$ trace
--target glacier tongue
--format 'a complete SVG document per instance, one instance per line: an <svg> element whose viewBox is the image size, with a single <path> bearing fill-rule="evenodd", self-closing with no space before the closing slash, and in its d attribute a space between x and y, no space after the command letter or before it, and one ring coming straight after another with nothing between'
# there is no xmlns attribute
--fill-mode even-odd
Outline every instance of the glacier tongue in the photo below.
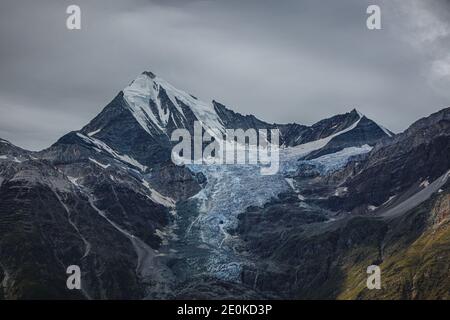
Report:
<svg viewBox="0 0 450 320"><path fill-rule="evenodd" d="M289 189L288 185L281 175L261 175L259 166L254 165L189 165L190 169L195 172L202 172L206 177L208 182L203 190L193 198L198 201L199 209L198 215L190 224L184 236L198 239L211 250L205 265L206 271L223 280L239 282L242 265L250 262L235 254L234 247L239 240L230 235L229 231L237 227L238 215L251 206L262 206L280 193Z"/></svg>

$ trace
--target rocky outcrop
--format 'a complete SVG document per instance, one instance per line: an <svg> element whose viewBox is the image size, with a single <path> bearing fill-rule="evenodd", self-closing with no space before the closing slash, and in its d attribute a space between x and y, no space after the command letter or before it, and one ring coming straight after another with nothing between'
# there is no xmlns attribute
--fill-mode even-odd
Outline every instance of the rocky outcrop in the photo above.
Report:
<svg viewBox="0 0 450 320"><path fill-rule="evenodd" d="M450 167L450 118L450 107L426 118L419 120L404 132L396 136L391 140L382 140L368 155L365 161L351 163L349 170L355 173L345 181L349 196L342 203L346 209L351 209L364 204L381 205L391 197L398 196L403 192L415 185L419 186L422 183L430 183L446 172Z"/></svg>
<svg viewBox="0 0 450 320"><path fill-rule="evenodd" d="M290 205L285 200L282 204L290 209L278 210L279 203L275 202L267 205L261 210L250 209L240 216L238 232L246 244L240 249L253 256L256 263L251 267L246 267L242 275L243 283L269 296L291 299L449 299L449 258L448 251L450 244L448 219L439 220L443 213L448 216L448 200L449 190L447 186L439 193L413 210L392 219L383 219L375 216L349 216L325 223L320 223L321 217L316 215L308 205L299 208L295 201ZM369 290L366 286L367 275L366 270L369 265L378 265L382 271L382 290ZM273 210L277 215L269 215Z"/></svg>

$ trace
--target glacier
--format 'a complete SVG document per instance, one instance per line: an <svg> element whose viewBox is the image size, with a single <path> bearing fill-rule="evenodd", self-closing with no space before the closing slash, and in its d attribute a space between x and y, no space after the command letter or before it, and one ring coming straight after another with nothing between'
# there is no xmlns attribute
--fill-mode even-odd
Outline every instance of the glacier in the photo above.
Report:
<svg viewBox="0 0 450 320"><path fill-rule="evenodd" d="M239 282L243 265L252 265L251 261L242 256L235 253L235 247L239 245L240 239L231 234L238 224L238 216L251 206L261 207L270 201L277 198L280 193L287 192L293 189L298 195L299 200L306 200L294 185L293 179L287 177L291 171L298 168L298 164L305 155L323 145L323 141L315 142L304 146L280 149L280 171L274 175L260 175L260 165L229 164L225 165L207 165L191 164L186 166L193 172L197 173L201 172L207 179L207 183L201 191L189 200L196 203L197 209L197 215L193 215L185 225L183 230L178 230L178 236L206 250L206 259L203 255L202 262L192 255L193 248L179 247L177 254L183 255L196 268L200 268L201 272L212 275L222 280ZM321 169L322 174L343 167L349 160L353 156L369 152L373 148L366 145L359 147L351 147L332 154L326 155L309 161ZM183 215L183 210L179 210L178 215Z"/></svg>

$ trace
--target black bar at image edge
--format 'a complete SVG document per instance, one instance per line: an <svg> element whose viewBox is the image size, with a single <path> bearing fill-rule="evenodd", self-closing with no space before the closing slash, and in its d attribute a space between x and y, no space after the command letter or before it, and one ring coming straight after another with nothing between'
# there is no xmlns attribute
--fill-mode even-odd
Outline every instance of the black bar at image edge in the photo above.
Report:
<svg viewBox="0 0 450 320"><path fill-rule="evenodd" d="M448 301L336 301L326 300L318 301L314 300L308 301L241 301L237 300L229 301L177 301L56 301L0 301L0 310L12 312L15 316L24 312L35 316L39 314L52 315L56 316L60 319L73 318L83 319L94 315L105 316L110 314L115 317L128 318L135 314L142 314L144 319L261 319L303 319L319 318L325 316L344 316L348 318L384 318L392 312L399 312L404 316L420 316L429 317L431 313L447 310L450 304Z"/></svg>

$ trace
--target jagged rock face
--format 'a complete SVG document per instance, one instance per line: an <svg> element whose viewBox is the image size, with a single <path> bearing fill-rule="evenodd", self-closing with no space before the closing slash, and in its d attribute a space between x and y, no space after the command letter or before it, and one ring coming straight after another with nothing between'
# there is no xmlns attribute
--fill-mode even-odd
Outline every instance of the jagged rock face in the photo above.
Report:
<svg viewBox="0 0 450 320"><path fill-rule="evenodd" d="M343 130L347 128L357 121L359 120L360 116L356 110L353 110L349 113L339 115L326 119L320 121L313 125L308 129L296 143L301 144L312 141L324 138L329 136L335 133Z"/></svg>
<svg viewBox="0 0 450 320"><path fill-rule="evenodd" d="M268 296L276 294L282 298L319 299L450 299L448 276L450 274L448 249L450 245L449 239L448 206L449 189L447 184L442 191L417 207L401 216L388 220L370 216L347 217L335 223L319 223L323 217L309 207L299 206L294 199L270 203L262 211L251 208L241 215L237 233L246 241L242 249L257 256L255 265L244 269L242 277L244 283ZM366 267L374 264L380 266L382 273L382 290L377 292L366 289ZM447 218L441 219L443 211Z"/></svg>
<svg viewBox="0 0 450 320"><path fill-rule="evenodd" d="M107 105L103 111L79 132L88 138L90 133L94 138L103 142L115 151L121 154L130 156L141 164L146 166L165 161L170 158L170 144L166 135L162 136L151 136L140 126L127 108L121 92L112 102ZM44 156L49 155L49 157L59 161L64 161L67 156L69 161L74 161L78 154L73 149L79 150L81 146L87 146L89 150L89 144L74 131L64 136L48 149L43 151ZM91 134L97 130L101 130L96 133Z"/></svg>
<svg viewBox="0 0 450 320"><path fill-rule="evenodd" d="M214 108L225 127L229 129L241 129L245 130L250 129L269 129L276 128L276 124L270 124L259 119L252 115L244 115L235 112L229 109L225 106L216 101L213 101Z"/></svg>
<svg viewBox="0 0 450 320"><path fill-rule="evenodd" d="M197 194L201 189L200 185L206 183L206 178L200 173L194 175L190 170L183 166L177 166L171 163L159 167L152 168L152 170L147 176L148 181L162 194L172 198L177 201L185 200Z"/></svg>
<svg viewBox="0 0 450 320"><path fill-rule="evenodd" d="M86 136L90 133L100 130L94 137L104 142L113 149L123 154L129 155L140 163L147 166L163 161L170 158L170 144L167 136L149 135L136 121L129 110L121 92L111 103L107 105L103 111L86 126L80 132ZM57 144L65 142L63 137Z"/></svg>
<svg viewBox="0 0 450 320"><path fill-rule="evenodd" d="M403 133L390 140L383 140L374 148L365 161L351 164L351 170L355 172L345 183L349 190L350 197L344 201L347 209L366 203L370 203L376 206L380 205L393 196L398 195L415 184L417 185L425 181L431 182L446 172L450 167L450 107L426 118L419 120Z"/></svg>
<svg viewBox="0 0 450 320"><path fill-rule="evenodd" d="M358 260L358 255L349 257L353 250L361 249L358 254L370 260L368 265L379 260L378 247L387 227L383 222L358 220L354 219L336 229L330 229L314 235L308 234L308 225L300 225L296 228L284 229L282 233L271 233L269 237L256 239L254 234L248 235L250 250L260 256L265 263L258 264L256 268L248 268L244 271L243 278L245 283L253 284L261 291L269 293L278 293L282 298L299 299L336 299L341 291L345 277L345 270L341 270L341 266L348 263L350 265ZM302 211L298 211L296 215L302 215Z"/></svg>
<svg viewBox="0 0 450 320"><path fill-rule="evenodd" d="M8 141L1 139L0 140L0 156L1 156L0 160L8 160L13 161L17 163L22 160L25 159L29 159L34 153L20 148L16 146L15 146Z"/></svg>
<svg viewBox="0 0 450 320"><path fill-rule="evenodd" d="M282 145L292 147L331 136L331 135L347 128L360 119L359 116L355 109L349 113L332 117L318 122L309 127L297 124L296 123L283 125L277 125L281 132L282 140Z"/></svg>
<svg viewBox="0 0 450 320"><path fill-rule="evenodd" d="M450 195L448 194L444 194L436 203L433 209L434 216L432 218L432 222L435 227L438 227L444 223L448 222L450 218Z"/></svg>
<svg viewBox="0 0 450 320"><path fill-rule="evenodd" d="M0 192L0 226L1 230L0 251L1 268L6 276L3 287L4 295L6 299L31 298L84 298L121 299L142 298L145 294L142 275L135 273L141 257L133 242L139 240L144 248L150 252L159 248L162 239L157 235L157 230L161 230L169 223L170 215L167 208L151 200L151 193L142 186L140 181L132 177L124 171L104 169L93 163L78 163L56 167L46 161L30 159L19 161L4 161L0 163L0 174L2 181ZM79 265L83 273L83 292L66 290L66 269L71 264Z"/></svg>
<svg viewBox="0 0 450 320"><path fill-rule="evenodd" d="M302 134L306 132L308 129L308 127L300 124L293 123L291 124L278 125L281 135L281 142L280 140L281 145L286 146L294 146L300 144L300 142L299 141L303 139Z"/></svg>

